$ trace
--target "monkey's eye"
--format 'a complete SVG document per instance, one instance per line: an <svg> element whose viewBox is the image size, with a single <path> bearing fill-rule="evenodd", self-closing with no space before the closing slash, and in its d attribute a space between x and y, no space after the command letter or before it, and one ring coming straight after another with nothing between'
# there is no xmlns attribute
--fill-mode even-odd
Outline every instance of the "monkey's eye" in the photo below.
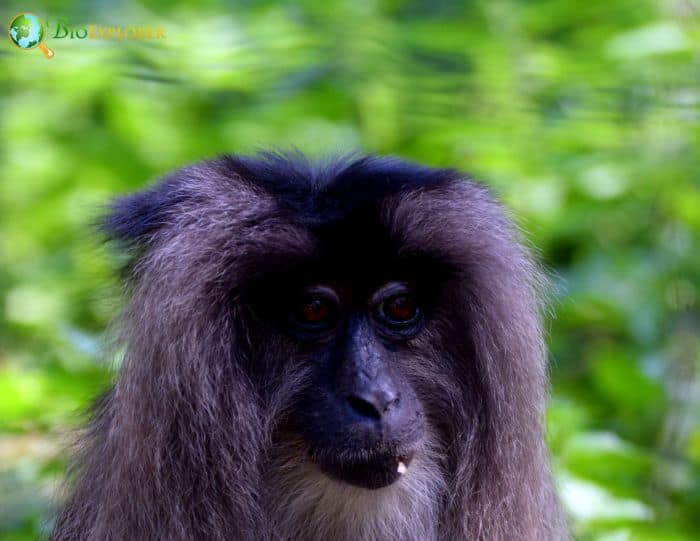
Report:
<svg viewBox="0 0 700 541"><path fill-rule="evenodd" d="M314 325L325 322L328 318L331 312L331 307L329 302L325 299L316 297L303 302L299 308L299 312L300 320L306 323Z"/></svg>
<svg viewBox="0 0 700 541"><path fill-rule="evenodd" d="M333 291L328 288L315 288L306 291L299 301L295 306L293 310L292 317L295 323L304 329L313 331L324 330L332 326L337 317L338 311L338 300Z"/></svg>
<svg viewBox="0 0 700 541"><path fill-rule="evenodd" d="M401 294L389 298L382 303L379 308L379 314L382 319L391 324L398 325L405 325L414 322L417 318L419 314L419 308L416 300L411 294Z"/></svg>

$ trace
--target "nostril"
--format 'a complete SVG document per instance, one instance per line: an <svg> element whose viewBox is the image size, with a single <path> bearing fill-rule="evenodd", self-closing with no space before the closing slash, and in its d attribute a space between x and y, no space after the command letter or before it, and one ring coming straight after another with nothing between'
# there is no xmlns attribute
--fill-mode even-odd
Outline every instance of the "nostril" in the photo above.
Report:
<svg viewBox="0 0 700 541"><path fill-rule="evenodd" d="M353 410L364 417L366 417L378 420L381 418L381 413L375 405L364 399L354 395L347 396L347 401Z"/></svg>

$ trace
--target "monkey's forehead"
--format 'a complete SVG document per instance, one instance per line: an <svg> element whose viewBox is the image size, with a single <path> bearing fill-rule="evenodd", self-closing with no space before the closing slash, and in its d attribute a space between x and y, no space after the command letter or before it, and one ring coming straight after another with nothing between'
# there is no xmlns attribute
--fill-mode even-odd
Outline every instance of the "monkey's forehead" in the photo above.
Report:
<svg viewBox="0 0 700 541"><path fill-rule="evenodd" d="M511 249L510 224L486 189L452 170L431 168L391 158L365 157L339 159L313 163L299 155L264 154L256 157L225 156L177 170L148 190L117 199L103 225L109 235L130 247L127 271L133 268L147 268L150 261L160 269L165 268L215 277L230 276L232 268L241 279L264 271L266 267L320 269L329 273L366 278L369 271L379 268L388 270L438 267L460 269L488 268L484 261L518 259L520 253Z"/></svg>
<svg viewBox="0 0 700 541"><path fill-rule="evenodd" d="M208 212L213 200L225 200L236 194L225 193L227 189L240 192L243 185L271 196L296 222L311 226L337 225L349 218L378 212L378 205L388 197L413 190L438 188L463 177L454 170L432 168L389 157L347 156L313 162L299 153L262 153L253 157L227 155L180 169L172 173L147 190L116 199L102 223L103 229L110 237L131 243L139 243L164 226L175 223L173 219L187 207L186 212L191 212L193 204ZM252 213L254 198L249 198L250 206L240 212Z"/></svg>
<svg viewBox="0 0 700 541"><path fill-rule="evenodd" d="M312 161L299 153L264 153L254 157L223 156L217 162L218 170L228 176L234 176L254 186L261 188L274 197L280 206L293 212L296 219L310 226L337 226L344 221L358 221L358 216L369 218L380 209L378 205L388 197L411 190L437 188L463 177L457 172L450 169L432 168L391 157L359 156L348 155L324 160Z"/></svg>
<svg viewBox="0 0 700 541"><path fill-rule="evenodd" d="M303 276L333 276L348 281L368 283L382 280L376 275L378 270L393 277L415 278L450 266L444 252L438 249L438 243L422 244L419 249L407 246L407 229L413 228L409 220L395 220L390 210L400 201L404 207L413 206L413 218L429 211L425 200L438 197L434 192L443 191L455 183L463 183L463 175L453 170L432 168L388 157L342 157L314 163L300 154L264 154L253 158L229 156L222 157L217 164L219 174L240 179L244 182L263 190L272 197L288 222L304 229L312 241L308 251L290 251L288 261L275 259L275 272L282 266L287 276L296 273ZM431 224L423 223L421 230L440 227L441 215L432 215ZM408 194L421 193L422 197L409 204Z"/></svg>

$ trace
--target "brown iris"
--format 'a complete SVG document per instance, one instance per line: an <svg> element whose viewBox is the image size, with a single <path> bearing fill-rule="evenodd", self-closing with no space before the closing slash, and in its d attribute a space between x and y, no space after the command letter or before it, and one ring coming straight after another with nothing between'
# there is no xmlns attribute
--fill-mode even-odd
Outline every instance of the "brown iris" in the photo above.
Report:
<svg viewBox="0 0 700 541"><path fill-rule="evenodd" d="M325 286L317 286L306 288L294 309L293 317L297 324L303 329L309 331L319 331L327 329L333 326L337 319L340 303L337 295L332 288Z"/></svg>
<svg viewBox="0 0 700 541"><path fill-rule="evenodd" d="M392 322L399 323L404 323L412 320L417 316L418 308L416 301L412 296L406 294L402 294L389 299L383 303L382 310L384 316Z"/></svg>
<svg viewBox="0 0 700 541"><path fill-rule="evenodd" d="M301 305L299 311L300 318L302 322L313 325L317 325L323 323L328 320L331 314L331 305L329 301L320 297L316 297L305 300Z"/></svg>

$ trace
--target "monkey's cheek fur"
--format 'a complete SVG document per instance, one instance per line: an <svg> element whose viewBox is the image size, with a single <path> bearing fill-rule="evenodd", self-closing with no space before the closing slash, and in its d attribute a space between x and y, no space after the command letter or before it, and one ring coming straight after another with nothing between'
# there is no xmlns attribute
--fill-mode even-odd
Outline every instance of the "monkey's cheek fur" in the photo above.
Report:
<svg viewBox="0 0 700 541"><path fill-rule="evenodd" d="M376 453L366 457L360 457L343 460L339 460L328 456L314 457L314 461L325 474L334 479L359 487L367 489L379 489L390 485L397 481L407 470L413 457L413 452L402 452L400 453Z"/></svg>

